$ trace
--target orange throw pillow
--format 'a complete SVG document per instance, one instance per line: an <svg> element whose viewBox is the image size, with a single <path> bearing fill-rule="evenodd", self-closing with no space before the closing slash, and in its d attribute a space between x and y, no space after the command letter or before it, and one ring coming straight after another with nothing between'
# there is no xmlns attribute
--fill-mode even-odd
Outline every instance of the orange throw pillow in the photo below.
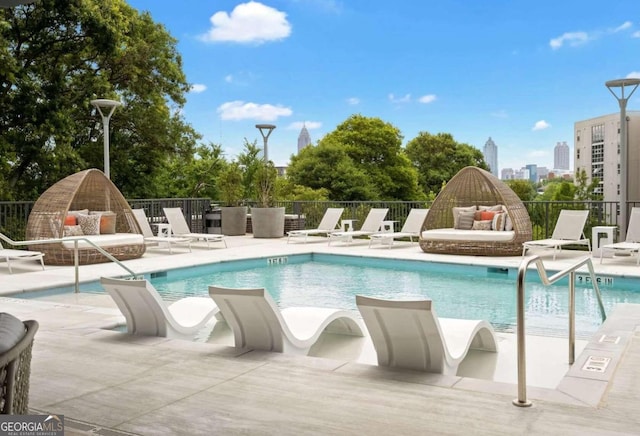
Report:
<svg viewBox="0 0 640 436"><path fill-rule="evenodd" d="M68 215L65 217L64 224L66 226L73 226L77 225L77 220L75 216L73 215Z"/></svg>
<svg viewBox="0 0 640 436"><path fill-rule="evenodd" d="M489 211L482 211L481 214L481 220L484 221L489 220L493 220L493 218L496 213L497 212Z"/></svg>

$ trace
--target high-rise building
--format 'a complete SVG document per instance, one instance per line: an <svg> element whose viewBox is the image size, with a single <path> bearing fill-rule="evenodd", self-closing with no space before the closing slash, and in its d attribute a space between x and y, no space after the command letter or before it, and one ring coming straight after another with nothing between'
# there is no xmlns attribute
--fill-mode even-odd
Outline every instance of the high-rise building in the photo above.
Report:
<svg viewBox="0 0 640 436"><path fill-rule="evenodd" d="M305 147L311 144L311 138L309 133L305 125L303 123L303 126L299 135L298 139L297 150L298 148L298 153Z"/></svg>
<svg viewBox="0 0 640 436"><path fill-rule="evenodd" d="M566 142L557 142L557 143L554 149L554 169L563 170L570 170L570 151L569 147Z"/></svg>
<svg viewBox="0 0 640 436"><path fill-rule="evenodd" d="M498 152L497 147L493 140L492 140L490 136L485 144L483 152L484 158L488 165L489 165L490 171L494 176L499 177L498 160Z"/></svg>
<svg viewBox="0 0 640 436"><path fill-rule="evenodd" d="M514 179L514 170L511 168L503 168L501 172L501 179L504 180L510 180Z"/></svg>
<svg viewBox="0 0 640 436"><path fill-rule="evenodd" d="M603 195L603 201L620 201L620 113L614 113L574 123L574 170L577 175L579 170L586 170L588 184L595 178L599 179L599 186L596 192ZM627 111L627 150L628 202L640 202L640 171L636 170L640 167L640 111Z"/></svg>
<svg viewBox="0 0 640 436"><path fill-rule="evenodd" d="M528 179L532 182L537 184L538 180L537 165L535 164L527 164L529 165L525 165L526 170L528 170L529 174L529 175Z"/></svg>

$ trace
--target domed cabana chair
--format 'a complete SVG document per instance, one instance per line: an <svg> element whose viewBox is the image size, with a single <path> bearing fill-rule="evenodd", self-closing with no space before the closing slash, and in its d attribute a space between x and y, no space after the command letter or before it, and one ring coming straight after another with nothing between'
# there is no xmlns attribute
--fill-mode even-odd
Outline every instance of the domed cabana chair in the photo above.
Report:
<svg viewBox="0 0 640 436"><path fill-rule="evenodd" d="M420 241L420 246L425 253L490 256L521 256L523 243L532 239L532 225L526 208L514 191L492 174L477 167L470 166L462 169L448 182L433 202L422 229ZM467 218L477 212L487 211L503 212L506 216L491 220L491 228L486 228L489 224L480 225L475 218L471 218L472 225L464 227L460 218L454 220L454 208L465 208L456 210L455 214L464 213ZM483 213L481 220L486 219Z"/></svg>
<svg viewBox="0 0 640 436"><path fill-rule="evenodd" d="M30 241L42 239L61 239L60 243L29 244L30 249L45 253L44 262L51 265L74 265L74 238L87 238L120 261L142 257L145 251L144 238L128 203L117 188L99 169L89 169L71 175L59 181L44 192L35 203L28 219L26 237ZM107 262L110 260L88 243L81 240L78 244L79 265Z"/></svg>

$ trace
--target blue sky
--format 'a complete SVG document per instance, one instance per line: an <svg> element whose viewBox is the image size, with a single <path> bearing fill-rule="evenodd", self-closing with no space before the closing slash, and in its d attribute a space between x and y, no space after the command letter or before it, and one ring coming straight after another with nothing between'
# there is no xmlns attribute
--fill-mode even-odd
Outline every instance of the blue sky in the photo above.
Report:
<svg viewBox="0 0 640 436"><path fill-rule="evenodd" d="M560 141L566 141L573 152L573 122L620 111L617 102L604 85L607 80L640 76L640 4L639 0L592 1L570 1L456 0L449 1L309 0L220 1L186 0L178 3L161 0L128 0L133 7L148 12L177 39L187 78L192 87L184 112L185 119L209 142L220 143L230 159L242 150L243 138L263 144L255 123L276 124L269 140L269 157L278 165L285 165L297 149L297 136L305 122L314 144L351 115L356 113L389 121L403 132L405 144L421 131L452 133L455 139L481 149L490 136L498 146L499 168L519 168L529 163L553 168L553 147ZM628 110L640 109L640 92L629 100Z"/></svg>

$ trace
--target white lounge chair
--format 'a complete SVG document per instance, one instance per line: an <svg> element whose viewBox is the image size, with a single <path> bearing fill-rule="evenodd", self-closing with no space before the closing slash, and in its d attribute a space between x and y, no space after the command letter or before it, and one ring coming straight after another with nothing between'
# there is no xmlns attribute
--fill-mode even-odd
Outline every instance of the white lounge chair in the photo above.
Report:
<svg viewBox="0 0 640 436"><path fill-rule="evenodd" d="M219 309L210 298L202 297L186 297L167 305L153 286L145 279L127 280L102 277L100 281L108 294L113 298L126 320L128 333L137 335L181 338L193 336L208 323L219 313Z"/></svg>
<svg viewBox="0 0 640 436"><path fill-rule="evenodd" d="M369 235L370 240L369 247L371 247L372 243L378 241L391 247L395 239L410 237L410 242L413 242L413 238L419 238L420 233L425 220L430 209L422 209L412 208L410 211L402 228L399 232L382 232Z"/></svg>
<svg viewBox="0 0 640 436"><path fill-rule="evenodd" d="M388 212L388 208L372 208L369 212L361 228L356 231L340 231L329 233L329 246L332 240L341 240L349 243L352 242L354 236L367 236L379 232L382 226L385 217Z"/></svg>
<svg viewBox="0 0 640 436"><path fill-rule="evenodd" d="M209 242L222 242L226 248L227 246L224 235L203 233L192 233L182 212L181 208L163 208L163 210L171 227L172 233L178 237L187 237L196 240L206 240L208 249L210 247Z"/></svg>
<svg viewBox="0 0 640 436"><path fill-rule="evenodd" d="M12 273L12 269L11 264L12 261L34 261L32 260L40 261L43 271L45 268L43 259L44 253L36 251L32 251L15 249L4 249L0 241L0 259L5 259L10 273ZM4 238L8 239L7 237Z"/></svg>
<svg viewBox="0 0 640 436"><path fill-rule="evenodd" d="M302 354L306 355L319 338L323 332L344 334L363 337L362 328L354 314L346 311L328 308L306 307L287 308L280 311L268 292L263 289L234 289L209 286L209 293L220 309L223 316L234 334L235 347L278 352Z"/></svg>
<svg viewBox="0 0 640 436"><path fill-rule="evenodd" d="M604 251L612 251L614 254L619 253L637 253L637 264L640 264L640 207L634 207L631 211L625 242L621 242L603 245L600 252L600 264L602 262Z"/></svg>
<svg viewBox="0 0 640 436"><path fill-rule="evenodd" d="M332 232L337 230L338 223L345 208L328 208L322 218L317 228L311 229L289 231L287 242L288 244L291 237L304 237L305 244L309 235L327 235Z"/></svg>
<svg viewBox="0 0 640 436"><path fill-rule="evenodd" d="M357 295L356 303L365 323L377 354L378 365L438 373L455 375L460 364L470 349L497 352L497 346L495 334L491 325L486 321L438 318L432 307L432 300L410 301L397 301L383 300Z"/></svg>
<svg viewBox="0 0 640 436"><path fill-rule="evenodd" d="M589 239L585 237L583 230L589 214L589 210L561 210L553 232L551 238L524 242L522 254L524 256L528 248L554 248L553 259L555 260L557 253L561 250L562 246L569 245L587 245L590 254L591 251L591 244Z"/></svg>
<svg viewBox="0 0 640 436"><path fill-rule="evenodd" d="M159 235L158 236L154 236L146 215L144 209L132 209L133 214L142 232L146 244L150 244L157 245L161 247L165 246L169 249L169 253L172 254L172 247L175 245L186 244L191 252L191 238L185 237L175 237L172 235L168 235L164 237Z"/></svg>

